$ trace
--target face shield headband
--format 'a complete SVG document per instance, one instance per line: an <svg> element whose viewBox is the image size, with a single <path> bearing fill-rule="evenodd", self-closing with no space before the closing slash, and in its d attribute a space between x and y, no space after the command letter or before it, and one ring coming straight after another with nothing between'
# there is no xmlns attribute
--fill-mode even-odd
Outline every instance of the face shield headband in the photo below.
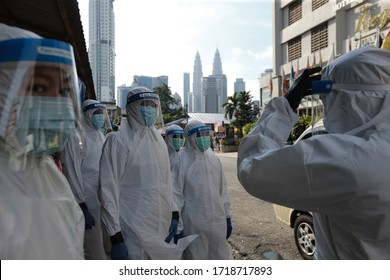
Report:
<svg viewBox="0 0 390 280"><path fill-rule="evenodd" d="M150 100L155 101L156 105L158 105L159 101L159 97L157 93L153 92L143 92L141 93L132 95L128 97L127 102L128 104L139 100Z"/></svg>
<svg viewBox="0 0 390 280"><path fill-rule="evenodd" d="M92 109L100 109L104 111L106 110L106 109L105 105L97 103L93 103L95 104L91 104L84 107L83 110L85 112Z"/></svg>
<svg viewBox="0 0 390 280"><path fill-rule="evenodd" d="M170 135L184 135L184 131L182 130L171 130L167 132L167 136Z"/></svg>
<svg viewBox="0 0 390 280"><path fill-rule="evenodd" d="M201 132L206 132L207 130L207 132L211 129L207 126L200 126L195 128L194 128L188 131L188 137L196 133Z"/></svg>

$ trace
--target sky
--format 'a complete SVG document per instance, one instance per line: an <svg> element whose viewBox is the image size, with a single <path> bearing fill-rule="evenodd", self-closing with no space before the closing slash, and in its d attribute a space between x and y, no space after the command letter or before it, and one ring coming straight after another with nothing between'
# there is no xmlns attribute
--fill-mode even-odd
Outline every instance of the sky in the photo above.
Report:
<svg viewBox="0 0 390 280"><path fill-rule="evenodd" d="M221 57L223 73L227 76L228 90L228 97L234 93L234 83L237 78L243 78L246 85L246 91L250 91L255 100L259 100L259 77L267 69L272 68L272 0L139 0L114 0L115 29L115 87L123 85L131 85L134 75L157 76L166 75L173 95L176 91L183 99L183 72L190 72L190 88L192 92L193 70L196 52L199 51L201 59L203 76L208 76L212 74L213 60L217 47ZM88 48L88 0L78 0L86 43Z"/></svg>

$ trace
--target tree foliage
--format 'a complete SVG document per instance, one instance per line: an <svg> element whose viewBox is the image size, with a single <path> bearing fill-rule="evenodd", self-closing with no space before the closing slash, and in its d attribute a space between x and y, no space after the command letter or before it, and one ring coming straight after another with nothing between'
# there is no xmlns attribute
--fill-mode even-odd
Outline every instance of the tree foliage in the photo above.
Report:
<svg viewBox="0 0 390 280"><path fill-rule="evenodd" d="M173 99L171 89L165 84L164 83L161 87L157 87L153 90L159 94L161 109L163 116L164 123L168 123L181 118L183 113L182 111L183 111L182 107L176 109L177 104L178 104L174 97Z"/></svg>
<svg viewBox="0 0 390 280"><path fill-rule="evenodd" d="M254 121L256 116L254 109L254 104L252 100L253 97L251 96L250 91L242 91L238 93L236 91L233 95L228 97L227 102L223 104L225 111L225 118L231 119L235 116L235 120L231 122L233 125L241 130L243 126Z"/></svg>

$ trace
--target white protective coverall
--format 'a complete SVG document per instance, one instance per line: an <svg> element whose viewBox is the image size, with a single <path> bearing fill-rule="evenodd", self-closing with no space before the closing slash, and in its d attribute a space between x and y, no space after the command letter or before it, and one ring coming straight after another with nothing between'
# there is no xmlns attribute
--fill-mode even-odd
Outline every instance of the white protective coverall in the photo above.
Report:
<svg viewBox="0 0 390 280"><path fill-rule="evenodd" d="M172 125L167 128L166 133L165 140L168 150L169 157L170 163L171 168L172 168L173 162L178 158L181 151L179 150L178 152L175 148L175 144L172 142L175 141L173 137L175 136L182 135L183 137L184 131L180 126L176 125ZM184 142L184 139L181 141Z"/></svg>
<svg viewBox="0 0 390 280"><path fill-rule="evenodd" d="M230 198L228 193L226 181L222 165L219 159L210 148L203 152L198 149L195 142L196 133L188 137L188 131L197 127L205 126L201 121L191 120L183 131L185 131L186 143L182 150L178 159L174 163L172 170L175 200L178 205L183 223L184 235L197 234L200 236L188 246L183 255L183 259L202 260L213 260L232 259L231 247L226 239L227 227L227 218L230 218Z"/></svg>
<svg viewBox="0 0 390 280"><path fill-rule="evenodd" d="M149 127L144 124L140 111L142 99L128 103L126 107L127 117L122 119L118 132L114 133L107 138L103 148L102 156L100 162L100 192L102 208L102 219L103 227L109 237L121 231L128 250L128 258L133 260L152 259L180 259L185 246L184 242L177 245L164 243L164 239L167 237L173 211L177 211L173 202L171 174L166 144L158 131L153 125ZM128 93L128 98L139 95L151 90L139 87Z"/></svg>
<svg viewBox="0 0 390 280"><path fill-rule="evenodd" d="M19 116L21 112L16 109L15 102L27 69L31 69L29 65L34 65L32 61L24 62L15 61L17 63L4 65L0 63L0 225L0 259L38 259L42 260L55 259L83 259L84 218L81 210L76 202L66 179L59 171L50 155L36 157L28 155L26 151L27 146L23 147L17 140L15 133ZM39 36L31 32L0 23L0 44L8 39L23 38L40 38ZM2 63L7 54L0 45L0 58Z"/></svg>
<svg viewBox="0 0 390 280"><path fill-rule="evenodd" d="M84 243L84 249L85 259L91 259L96 260L107 259L103 246L103 238L100 218L101 206L98 197L99 173L99 163L105 138L103 134L100 130L94 128L91 119L96 110L102 110L99 106L105 107L98 101L89 99L84 101L82 105L83 113L83 131L82 133L83 139L81 147L77 138L73 133L69 142L63 153L64 159L64 173L69 181L77 201L79 204L85 202L89 211L95 219L95 225L90 229L85 230Z"/></svg>
<svg viewBox="0 0 390 280"><path fill-rule="evenodd" d="M297 115L292 111L286 98L278 97L271 99L255 128L241 141L238 153L238 178L246 190L254 196L270 202L290 207L314 212L314 224L316 235L315 259L390 259L390 121L390 52L373 46L368 46L345 54L330 63L322 72L322 78L332 80L334 84L331 93L320 95L324 105L324 126L330 134L319 135L290 146L284 145L292 127L297 120Z"/></svg>

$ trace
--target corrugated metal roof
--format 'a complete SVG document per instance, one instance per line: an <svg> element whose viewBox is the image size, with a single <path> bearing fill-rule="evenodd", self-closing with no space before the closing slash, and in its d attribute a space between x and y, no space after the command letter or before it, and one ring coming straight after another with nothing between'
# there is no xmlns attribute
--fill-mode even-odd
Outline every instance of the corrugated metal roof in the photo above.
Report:
<svg viewBox="0 0 390 280"><path fill-rule="evenodd" d="M222 122L223 120L225 124L230 124L230 120L226 119L224 116L224 114L210 113L188 113L190 119L194 119L202 122L206 124L213 124L217 122L223 123Z"/></svg>
<svg viewBox="0 0 390 280"><path fill-rule="evenodd" d="M231 120L225 119L224 114L203 113L188 113L189 119L188 117L188 121L192 119L200 121L206 124L213 124L213 125L218 122L221 124L223 120L224 124L230 124ZM186 118L183 118L167 123L163 126L167 127L174 124L179 125L183 127L185 126L187 122ZM236 119L234 118L234 116L232 120Z"/></svg>

